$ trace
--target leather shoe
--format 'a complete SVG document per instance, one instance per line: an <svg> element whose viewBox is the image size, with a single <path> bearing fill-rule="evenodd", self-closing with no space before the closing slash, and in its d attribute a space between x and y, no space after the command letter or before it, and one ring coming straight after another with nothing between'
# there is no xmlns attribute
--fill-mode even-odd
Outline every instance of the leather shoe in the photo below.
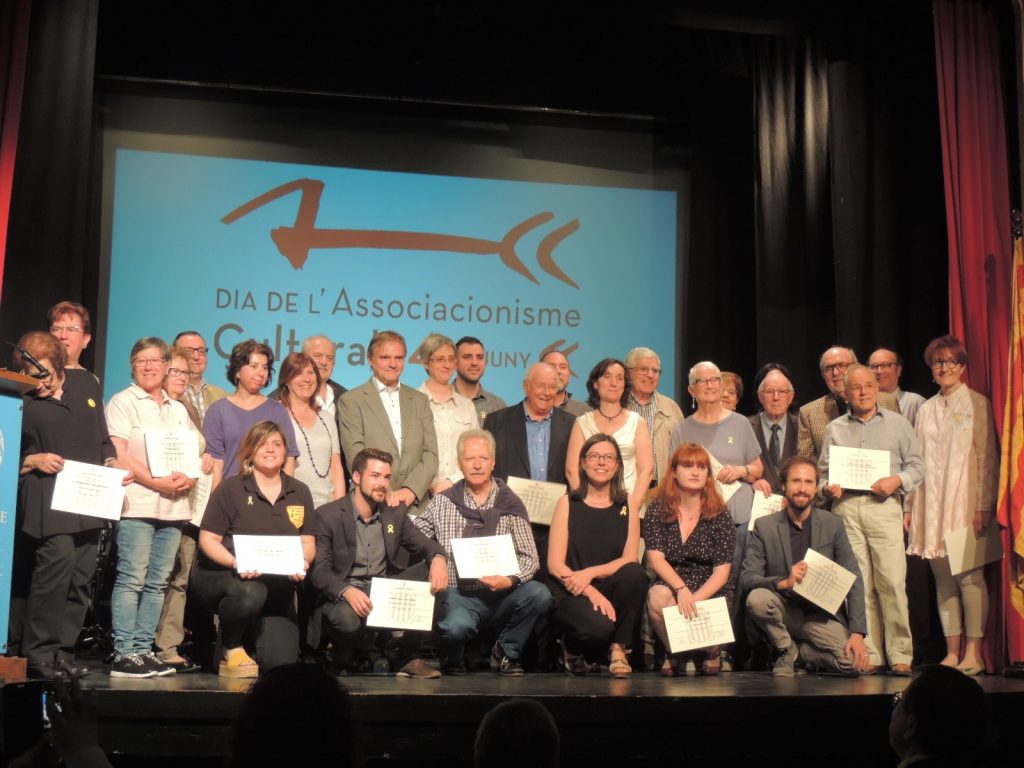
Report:
<svg viewBox="0 0 1024 768"><path fill-rule="evenodd" d="M436 679L441 677L441 672L429 666L421 658L415 658L403 665L400 670L396 673L396 677L404 677L422 679Z"/></svg>
<svg viewBox="0 0 1024 768"><path fill-rule="evenodd" d="M912 673L910 665L901 663L891 665L890 674L894 676L907 677L911 676Z"/></svg>
<svg viewBox="0 0 1024 768"><path fill-rule="evenodd" d="M49 680L60 679L68 680L74 678L80 679L89 675L90 671L86 666L64 661L59 663L53 662L45 662L37 666L29 667L28 678Z"/></svg>

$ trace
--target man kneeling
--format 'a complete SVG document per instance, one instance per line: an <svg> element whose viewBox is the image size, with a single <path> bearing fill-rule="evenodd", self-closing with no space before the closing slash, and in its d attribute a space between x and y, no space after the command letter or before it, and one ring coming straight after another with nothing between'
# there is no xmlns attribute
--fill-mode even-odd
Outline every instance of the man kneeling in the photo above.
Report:
<svg viewBox="0 0 1024 768"><path fill-rule="evenodd" d="M775 676L794 676L794 664L799 654L804 663L842 674L854 674L868 666L868 654L864 639L866 624L863 580L842 521L832 513L812 506L817 487L818 469L813 462L803 456L793 456L779 470L785 498L783 510L758 519L751 534L741 573L742 588L747 594L748 621L757 626L778 653L772 671ZM804 559L809 548L856 574L856 579L846 598L845 610L840 609L840 620L794 593L793 587L804 578L808 567Z"/></svg>
<svg viewBox="0 0 1024 768"><path fill-rule="evenodd" d="M489 432L474 429L462 433L457 442L458 464L465 478L431 499L426 509L414 522L419 530L440 543L448 556L448 588L442 595L441 614L437 626L446 655L441 668L447 674L464 674L466 670L463 657L465 643L477 635L481 624L491 624L499 633L491 656L501 675L520 675L524 672L521 662L522 652L538 617L549 610L553 600L547 587L533 579L539 568L539 559L525 505L502 481L492 477L495 461L495 440ZM511 534L518 564L518 573L485 576L479 579L459 579L451 548L452 539L502 535Z"/></svg>
<svg viewBox="0 0 1024 768"><path fill-rule="evenodd" d="M369 595L371 580L376 577L423 580L423 563L400 573L394 566L400 547L428 563L431 592L436 593L445 589L448 580L444 548L420 532L412 523L405 504L387 506L386 501L391 475L392 455L378 449L362 449L350 465L354 492L318 508L315 514L316 556L310 580L317 591L317 605L313 613L308 641L316 648L320 643L321 629L326 631L340 656L348 656L365 628L366 619L373 608ZM426 664L416 653L426 633L406 631L396 644L389 644L388 653L392 668L402 677L439 678L440 673Z"/></svg>

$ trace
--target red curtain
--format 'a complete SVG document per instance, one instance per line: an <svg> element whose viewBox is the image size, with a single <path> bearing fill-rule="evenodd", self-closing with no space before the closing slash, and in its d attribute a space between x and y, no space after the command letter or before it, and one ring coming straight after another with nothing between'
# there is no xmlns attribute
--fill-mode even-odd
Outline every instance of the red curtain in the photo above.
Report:
<svg viewBox="0 0 1024 768"><path fill-rule="evenodd" d="M14 168L26 67L31 0L5 0L0 6L0 285L2 281L5 256Z"/></svg>
<svg viewBox="0 0 1024 768"><path fill-rule="evenodd" d="M948 232L950 331L964 341L971 361L966 373L969 386L992 399L998 427L1001 431L1007 387L1007 360L1009 344L1012 256L1004 81L997 6L990 0L934 0L934 20L939 107ZM1024 659L1024 618L1010 607L1002 586L1001 569L994 567L986 571L992 598L986 637L986 654L989 667L1001 667L1008 657Z"/></svg>

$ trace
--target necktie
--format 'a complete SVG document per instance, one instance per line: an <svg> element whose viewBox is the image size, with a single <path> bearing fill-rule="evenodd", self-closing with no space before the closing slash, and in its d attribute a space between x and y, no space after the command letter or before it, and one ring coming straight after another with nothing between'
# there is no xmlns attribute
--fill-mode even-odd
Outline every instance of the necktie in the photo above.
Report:
<svg viewBox="0 0 1024 768"><path fill-rule="evenodd" d="M771 426L771 436L769 446L769 454L774 467L778 468L780 463L781 455L781 449L779 435L780 427L777 423Z"/></svg>

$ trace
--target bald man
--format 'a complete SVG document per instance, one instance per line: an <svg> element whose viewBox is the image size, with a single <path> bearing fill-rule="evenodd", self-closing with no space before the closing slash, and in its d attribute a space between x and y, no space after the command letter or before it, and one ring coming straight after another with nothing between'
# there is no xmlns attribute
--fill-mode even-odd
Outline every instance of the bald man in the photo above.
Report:
<svg viewBox="0 0 1024 768"><path fill-rule="evenodd" d="M569 384L572 374L568 359L565 354L557 350L550 350L542 356L541 362L551 364L555 369L558 382L558 389L555 400L555 406L569 413L575 418L591 410L590 406L585 402L574 399L567 388Z"/></svg>

